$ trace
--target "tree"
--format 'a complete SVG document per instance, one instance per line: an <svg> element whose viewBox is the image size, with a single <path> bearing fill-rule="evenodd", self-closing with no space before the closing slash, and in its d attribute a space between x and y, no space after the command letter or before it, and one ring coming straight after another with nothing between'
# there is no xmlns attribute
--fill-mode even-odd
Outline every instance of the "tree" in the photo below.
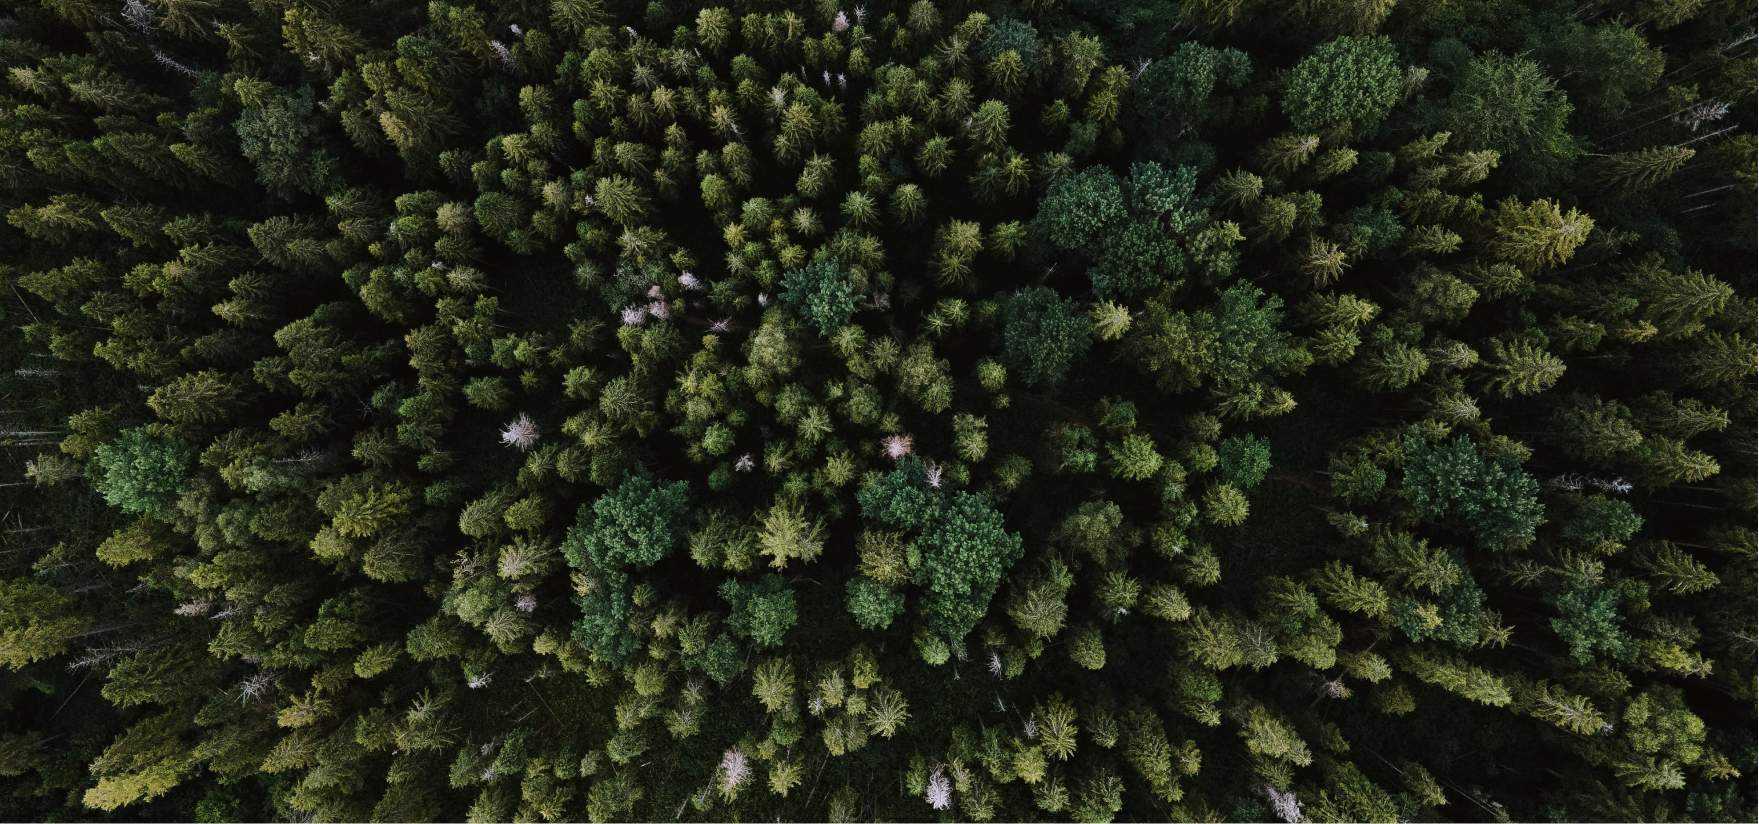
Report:
<svg viewBox="0 0 1759 824"><path fill-rule="evenodd" d="M0 578L0 635L0 663L14 670L22 669L29 664L59 655L90 623L90 619L80 614L76 601L48 584L27 579Z"/></svg>
<svg viewBox="0 0 1759 824"><path fill-rule="evenodd" d="M663 485L644 475L629 475L614 489L588 505L581 506L563 544L563 551L570 564L577 568L592 567L602 571L651 566L681 546L686 536L682 523L688 504L688 486L681 481Z"/></svg>
<svg viewBox="0 0 1759 824"><path fill-rule="evenodd" d="M789 629L793 627L797 616L796 601L792 590L781 576L771 573L751 584L731 578L721 584L719 594L733 608L727 624L735 634L750 639L760 648L773 648L781 645Z"/></svg>
<svg viewBox="0 0 1759 824"><path fill-rule="evenodd" d="M1492 51L1472 57L1459 72L1441 117L1441 125L1467 150L1494 150L1500 154L1510 179L1531 187L1555 180L1583 152L1578 140L1566 130L1574 107L1541 66L1526 57L1513 57Z"/></svg>
<svg viewBox="0 0 1759 824"><path fill-rule="evenodd" d="M182 727L188 723L175 710L149 714L131 726L114 740L92 764L93 773L99 777L97 783L85 791L82 800L88 807L104 810L114 810L127 805L160 797L184 781L196 763L194 755L182 741Z"/></svg>
<svg viewBox="0 0 1759 824"><path fill-rule="evenodd" d="M1396 51L1390 39L1384 36L1343 36L1322 44L1298 63L1290 73L1285 85L1282 106L1296 131L1316 133L1341 124L1362 132L1374 131L1403 96L1404 73L1398 64Z"/></svg>
<svg viewBox="0 0 1759 824"><path fill-rule="evenodd" d="M1659 587L1677 594L1689 594L1713 589L1720 584L1720 580L1711 569L1697 561L1689 552L1669 543L1659 543L1650 550L1640 563L1648 570Z"/></svg>
<svg viewBox="0 0 1759 824"><path fill-rule="evenodd" d="M1040 201L1034 229L1053 246L1064 251L1071 251L1092 248L1110 228L1126 216L1123 192L1116 177L1105 168L1091 168L1063 178L1052 184Z"/></svg>
<svg viewBox="0 0 1759 824"><path fill-rule="evenodd" d="M1170 169L1155 161L1132 163L1126 187L1132 211L1138 216L1150 218L1170 233L1196 241L1194 237L1209 218L1210 195L1198 195L1198 171L1190 166L1179 165Z"/></svg>
<svg viewBox="0 0 1759 824"><path fill-rule="evenodd" d="M874 690L873 701L869 707L866 722L873 733L883 738L891 739L909 719L908 702L903 693L888 686L881 685Z"/></svg>
<svg viewBox="0 0 1759 824"><path fill-rule="evenodd" d="M1071 812L1075 820L1086 822L1110 822L1123 807L1124 783L1109 767L1098 767L1080 783Z"/></svg>
<svg viewBox="0 0 1759 824"><path fill-rule="evenodd" d="M1089 625L1076 629L1069 640L1068 654L1071 661L1080 667L1089 670L1098 670L1104 668L1106 661L1106 654L1103 637L1096 626Z"/></svg>
<svg viewBox="0 0 1759 824"><path fill-rule="evenodd" d="M1238 488L1225 483L1213 485L1203 496L1203 507L1205 518L1218 526L1236 526L1245 522L1249 514L1249 503L1247 498Z"/></svg>
<svg viewBox="0 0 1759 824"><path fill-rule="evenodd" d="M1490 671L1472 665L1455 656L1438 656L1416 652L1407 652L1402 659L1403 670L1420 680L1477 703L1498 707L1508 705L1513 699L1504 681Z"/></svg>
<svg viewBox="0 0 1759 824"><path fill-rule="evenodd" d="M1190 617L1192 610L1189 600L1174 585L1162 583L1151 585L1142 598L1144 610L1147 614L1158 619L1170 622L1182 621Z"/></svg>
<svg viewBox="0 0 1759 824"><path fill-rule="evenodd" d="M1138 481L1150 479L1159 471L1163 463L1163 457L1156 451L1154 441L1145 435L1133 434L1125 436L1120 442L1107 446L1108 462L1112 476L1128 481Z"/></svg>
<svg viewBox="0 0 1759 824"><path fill-rule="evenodd" d="M1283 303L1280 298L1266 295L1261 289L1242 282L1231 286L1221 293L1212 320L1200 317L1200 321L1213 335L1214 343L1207 371L1214 382L1225 389L1249 382L1251 376L1263 374L1283 374L1304 364L1306 353L1294 347L1292 336L1282 329Z"/></svg>
<svg viewBox="0 0 1759 824"><path fill-rule="evenodd" d="M1649 687L1625 705L1620 718L1620 737L1628 752L1614 768L1626 785L1656 789L1674 789L1683 785L1683 768L1699 763L1706 755L1706 725L1702 719L1690 711L1680 690L1663 686Z"/></svg>
<svg viewBox="0 0 1759 824"><path fill-rule="evenodd" d="M1103 607L1103 613L1114 622L1118 622L1136 608L1136 601L1142 597L1142 583L1116 570L1106 573L1105 578L1099 580L1098 590L1094 593Z"/></svg>
<svg viewBox="0 0 1759 824"><path fill-rule="evenodd" d="M1177 286L1186 266L1184 255L1174 238L1160 226L1159 221L1137 218L1121 221L1118 230L1107 233L1102 239L1103 246L1097 264L1088 271L1095 295L1107 300L1126 300L1165 286Z"/></svg>
<svg viewBox="0 0 1759 824"><path fill-rule="evenodd" d="M1674 272L1662 267L1657 259L1642 261L1632 273L1632 278L1644 301L1643 312L1645 318L1655 325L1663 337L1683 336L1702 328L1703 322L1721 312L1735 295L1732 287L1716 278L1697 271Z"/></svg>
<svg viewBox="0 0 1759 824"><path fill-rule="evenodd" d="M1632 193L1652 188L1673 175L1695 156L1695 149L1681 146L1657 146L1635 151L1615 153L1601 161L1602 173L1612 187Z"/></svg>
<svg viewBox="0 0 1759 824"><path fill-rule="evenodd" d="M171 506L186 487L188 467L194 452L180 440L156 435L143 426L119 432L117 438L99 447L93 454L94 486L109 504L129 513L163 518L169 516Z"/></svg>
<svg viewBox="0 0 1759 824"><path fill-rule="evenodd" d="M791 270L783 277L781 298L824 336L828 337L848 322L856 307L855 290L849 275L835 263L828 259L819 259L804 267Z"/></svg>
<svg viewBox="0 0 1759 824"><path fill-rule="evenodd" d="M925 591L921 604L927 626L941 636L955 640L963 638L982 617L1002 577L1020 557L1024 548L1019 534L1005 530L1001 514L978 494L963 491L952 494L941 512L916 540L923 561L917 579Z"/></svg>
<svg viewBox="0 0 1759 824"><path fill-rule="evenodd" d="M1305 799L1304 817L1308 820L1343 820L1384 821L1398 817L1402 802L1377 785L1354 763L1344 762L1325 768L1325 786L1315 795Z"/></svg>
<svg viewBox="0 0 1759 824"><path fill-rule="evenodd" d="M1627 657L1631 641L1621 628L1622 618L1618 610L1618 593L1611 589L1582 586L1574 586L1558 595L1553 602L1560 616L1551 620L1551 628L1569 645L1571 657L1579 664L1585 666L1591 663L1598 651L1615 658Z"/></svg>
<svg viewBox="0 0 1759 824"><path fill-rule="evenodd" d="M785 710L791 712L795 693L795 678L792 666L786 658L769 658L754 669L752 691L770 715L784 714Z"/></svg>
<svg viewBox="0 0 1759 824"><path fill-rule="evenodd" d="M1051 638L1061 631L1068 613L1065 597L1075 581L1068 567L1059 560L1052 557L1044 563L1044 569L1022 585L1015 586L1007 608L1008 615L1017 627L1041 639Z"/></svg>
<svg viewBox="0 0 1759 824"><path fill-rule="evenodd" d="M1249 55L1234 49L1217 49L1193 42L1180 43L1169 55L1149 62L1137 76L1134 87L1137 103L1135 109L1140 130L1149 134L1165 132L1168 124L1204 120L1211 116L1207 103L1218 87L1239 88L1251 79L1252 63Z"/></svg>
<svg viewBox="0 0 1759 824"><path fill-rule="evenodd" d="M1735 332L1726 333L1712 332L1695 341L1695 345L1684 354L1681 365L1688 385L1698 387L1738 384L1751 378L1759 364L1759 358L1755 357L1753 340Z"/></svg>
<svg viewBox="0 0 1759 824"><path fill-rule="evenodd" d="M1601 554L1610 554L1622 550L1625 544L1642 529L1644 522L1628 502L1600 495L1589 495L1577 500L1562 523L1559 536L1574 545L1585 547Z"/></svg>
<svg viewBox="0 0 1759 824"><path fill-rule="evenodd" d="M1483 549L1496 550L1524 547L1533 541L1546 512L1538 497L1539 484L1520 467L1518 460L1505 454L1487 457L1464 434L1438 443L1412 431L1403 437L1404 465L1401 493L1421 518L1438 520L1447 519L1468 529Z"/></svg>
<svg viewBox="0 0 1759 824"><path fill-rule="evenodd" d="M1573 100L1580 108L1585 120L1604 121L1627 116L1649 94L1653 93L1665 76L1669 56L1659 44L1651 43L1635 21L1581 21L1559 15L1537 22L1528 36L1526 48L1543 43L1528 54L1546 66L1583 66L1588 70L1577 72L1559 71L1559 81L1569 89Z"/></svg>
<svg viewBox="0 0 1759 824"><path fill-rule="evenodd" d="M847 595L846 601L848 612L853 616L860 627L869 630L884 630L904 610L904 595L888 589L867 576L857 576L850 579L846 587Z"/></svg>
<svg viewBox="0 0 1759 824"><path fill-rule="evenodd" d="M646 193L636 181L622 175L610 175L597 180L594 189L594 203L605 216L614 222L628 226L641 223L648 215L650 204Z"/></svg>
<svg viewBox="0 0 1759 824"><path fill-rule="evenodd" d="M1586 241L1594 225L1593 219L1573 208L1566 213L1553 200L1537 200L1524 204L1513 198L1507 198L1500 202L1492 219L1495 235L1491 243L1491 250L1503 259L1529 271L1536 271L1561 265L1569 261L1577 247Z"/></svg>
<svg viewBox="0 0 1759 824"><path fill-rule="evenodd" d="M628 661L639 647L639 640L630 629L629 622L634 607L629 592L630 583L627 575L617 569L603 569L592 573L575 587L580 594L576 600L582 615L573 628L573 637L596 657L609 664L619 666Z"/></svg>
<svg viewBox="0 0 1759 824"><path fill-rule="evenodd" d="M241 153L252 162L262 184L288 194L295 192L320 193L327 174L334 174L334 160L310 145L316 133L314 111L314 93L310 86L302 86L292 94L280 91L267 82L241 79L233 84L247 104L234 124Z"/></svg>
<svg viewBox="0 0 1759 824"><path fill-rule="evenodd" d="M1535 394L1551 387L1563 376L1566 366L1562 360L1529 341L1521 340L1507 341L1491 340L1491 356L1488 366L1494 371L1488 382L1492 389L1504 397Z"/></svg>
<svg viewBox="0 0 1759 824"><path fill-rule="evenodd" d="M1002 354L1004 362L1023 384L1034 387L1053 386L1063 381L1071 367L1085 356L1091 344L1092 322L1071 302L1046 287L1029 287L1013 294L1003 302L1000 313Z"/></svg>
<svg viewBox="0 0 1759 824"><path fill-rule="evenodd" d="M1040 64L1042 45L1037 31L1028 21L1010 18L993 21L984 30L984 34L978 46L978 57L987 63L994 60L1009 51L1016 52L1026 72L1036 71Z"/></svg>
<svg viewBox="0 0 1759 824"><path fill-rule="evenodd" d="M1119 534L1124 527L1125 517L1123 511L1114 501L1087 501L1080 504L1062 520L1053 534L1055 540L1079 553L1102 563L1118 548Z"/></svg>
<svg viewBox="0 0 1759 824"><path fill-rule="evenodd" d="M823 552L824 542L821 523L807 516L804 508L796 503L776 502L764 517L758 537L758 551L771 558L770 565L777 569L785 568L790 560L809 562Z"/></svg>
<svg viewBox="0 0 1759 824"><path fill-rule="evenodd" d="M1331 455L1328 471L1331 476L1332 495L1347 503L1366 503L1376 499L1385 487L1388 477L1387 472L1375 464L1370 455L1358 453L1352 454L1345 453Z"/></svg>
<svg viewBox="0 0 1759 824"><path fill-rule="evenodd" d="M1304 766L1312 762L1312 755L1306 743L1289 723L1275 715L1259 704L1247 709L1240 733L1248 752L1262 757L1283 760L1299 766Z"/></svg>
<svg viewBox="0 0 1759 824"><path fill-rule="evenodd" d="M856 495L864 518L888 529L911 530L922 529L939 517L942 505L942 497L935 494L927 484L927 467L920 459L910 456L904 458L897 468L883 475L869 476Z"/></svg>
<svg viewBox="0 0 1759 824"><path fill-rule="evenodd" d="M1268 442L1255 434L1233 436L1224 439L1217 448L1218 472L1225 482L1242 489L1252 489L1263 480L1271 465L1270 447Z"/></svg>
<svg viewBox="0 0 1759 824"><path fill-rule="evenodd" d="M239 400L240 392L228 375L214 370L204 370L183 375L154 391L148 399L149 406L162 418L173 423L186 424L213 423L222 420Z"/></svg>
<svg viewBox="0 0 1759 824"><path fill-rule="evenodd" d="M965 131L972 144L981 150L995 150L1004 147L1009 132L1011 116L1008 107L999 100L985 100L966 122Z"/></svg>

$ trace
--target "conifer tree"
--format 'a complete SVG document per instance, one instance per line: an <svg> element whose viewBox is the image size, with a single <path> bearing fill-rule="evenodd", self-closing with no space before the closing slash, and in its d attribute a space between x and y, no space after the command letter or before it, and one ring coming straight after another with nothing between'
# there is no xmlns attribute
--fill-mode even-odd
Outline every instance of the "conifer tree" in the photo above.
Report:
<svg viewBox="0 0 1759 824"><path fill-rule="evenodd" d="M0 443L14 459L0 496L0 664L22 689L0 690L0 791L19 820L618 820L733 819L1753 820L1753 647L1754 211L1751 14L1736 4L1648 0L1623 7L1250 0L849 4L371 3L362 5L55 0L0 13L0 275L9 285L0 363Z"/></svg>

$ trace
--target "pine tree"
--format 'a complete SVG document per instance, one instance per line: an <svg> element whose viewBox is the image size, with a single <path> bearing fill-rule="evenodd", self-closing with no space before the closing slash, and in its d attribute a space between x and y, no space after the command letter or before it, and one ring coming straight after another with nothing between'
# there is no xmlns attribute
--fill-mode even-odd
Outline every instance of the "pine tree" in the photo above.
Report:
<svg viewBox="0 0 1759 824"><path fill-rule="evenodd" d="M89 620L78 613L76 602L52 586L38 581L0 578L0 593L4 594L0 609L0 662L16 671L33 662L54 657L61 654L89 624Z"/></svg>
<svg viewBox="0 0 1759 824"><path fill-rule="evenodd" d="M1664 338L1685 336L1702 329L1702 322L1722 311L1734 294L1732 288L1716 279L1695 271L1676 273L1667 270L1655 259L1645 261L1634 270L1631 276L1644 300L1643 316L1656 326Z"/></svg>
<svg viewBox="0 0 1759 824"><path fill-rule="evenodd" d="M1490 244L1491 251L1499 257L1530 272L1561 265L1569 261L1577 248L1586 241L1594 225L1593 219L1575 209L1564 212L1553 200L1536 200L1523 204L1512 197L1501 201L1491 219L1494 236Z"/></svg>
<svg viewBox="0 0 1759 824"><path fill-rule="evenodd" d="M1125 758L1158 797L1165 801L1176 801L1181 795L1174 775L1173 752L1160 719L1147 707L1135 705L1126 712L1123 721L1123 741Z"/></svg>
<svg viewBox="0 0 1759 824"><path fill-rule="evenodd" d="M794 676L792 667L785 658L770 658L759 664L753 672L753 694L770 714L791 714L794 698Z"/></svg>
<svg viewBox="0 0 1759 824"><path fill-rule="evenodd" d="M1493 390L1505 397L1534 394L1548 389L1562 377L1566 370L1564 361L1531 342L1522 340L1511 341L1493 340L1491 344L1491 357L1488 367L1494 371L1487 383Z"/></svg>
<svg viewBox="0 0 1759 824"><path fill-rule="evenodd" d="M1677 172L1696 155L1696 150L1682 146L1656 146L1645 149L1608 155L1602 162L1603 173L1609 185L1626 192L1633 193L1652 188Z"/></svg>
<svg viewBox="0 0 1759 824"><path fill-rule="evenodd" d="M210 369L184 375L154 391L148 399L149 406L162 418L173 423L188 424L214 423L223 419L240 399L240 392L235 383L222 373Z"/></svg>
<svg viewBox="0 0 1759 824"><path fill-rule="evenodd" d="M1143 435L1133 434L1125 436L1120 442L1107 447L1108 463L1112 476L1128 481L1140 481L1153 477L1163 464L1163 459L1156 450L1153 440Z"/></svg>
<svg viewBox="0 0 1759 824"><path fill-rule="evenodd" d="M797 504L777 501L764 516L758 536L758 550L762 554L770 557L770 567L783 570L791 560L810 562L823 552L824 544L820 523L807 517L805 510Z"/></svg>
<svg viewBox="0 0 1759 824"><path fill-rule="evenodd" d="M1690 594L1715 588L1721 583L1713 571L1695 559L1690 553L1678 546L1665 542L1659 542L1651 547L1640 562L1660 587L1677 594Z"/></svg>

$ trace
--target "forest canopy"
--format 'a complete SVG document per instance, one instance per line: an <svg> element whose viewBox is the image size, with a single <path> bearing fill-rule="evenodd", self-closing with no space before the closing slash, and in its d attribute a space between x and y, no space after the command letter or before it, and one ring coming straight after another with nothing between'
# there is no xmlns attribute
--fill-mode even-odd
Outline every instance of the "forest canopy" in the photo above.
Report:
<svg viewBox="0 0 1759 824"><path fill-rule="evenodd" d="M657 820L1752 821L1759 812L1756 672L1755 13L1751 0L430 0L21 0L0 11L0 445L15 471L0 490L0 818L16 820Z"/></svg>

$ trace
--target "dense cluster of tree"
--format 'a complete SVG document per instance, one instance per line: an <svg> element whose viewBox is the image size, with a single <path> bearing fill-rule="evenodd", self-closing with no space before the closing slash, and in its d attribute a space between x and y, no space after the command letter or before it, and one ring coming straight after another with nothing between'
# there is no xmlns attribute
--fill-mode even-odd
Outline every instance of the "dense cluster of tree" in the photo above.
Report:
<svg viewBox="0 0 1759 824"><path fill-rule="evenodd" d="M869 0L647 0L29 0L0 13L0 258L5 452L18 474L0 485L0 818L244 819L1753 820L1755 799L1755 40L1752 3L1738 0Z"/></svg>

